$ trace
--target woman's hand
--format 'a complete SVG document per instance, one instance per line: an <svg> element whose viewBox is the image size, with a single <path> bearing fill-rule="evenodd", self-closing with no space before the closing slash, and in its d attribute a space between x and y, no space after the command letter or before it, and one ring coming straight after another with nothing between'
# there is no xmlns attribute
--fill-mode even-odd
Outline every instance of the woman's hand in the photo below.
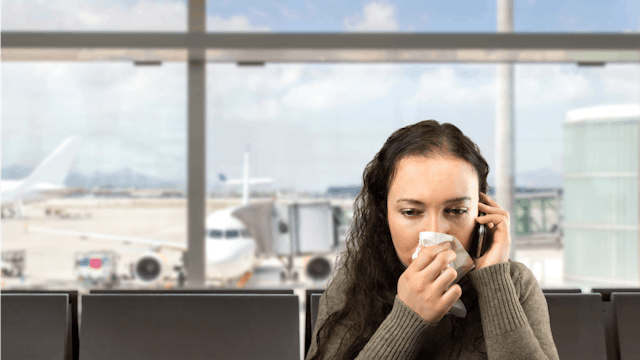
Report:
<svg viewBox="0 0 640 360"><path fill-rule="evenodd" d="M476 221L481 224L486 224L486 230L491 232L493 236L493 243L490 249L487 250L483 256L474 260L475 269L479 269L484 267L506 262L508 262L511 244L510 231L509 213L501 208L494 200L484 193L480 193L479 212L483 212L487 215L477 217Z"/></svg>
<svg viewBox="0 0 640 360"><path fill-rule="evenodd" d="M446 267L449 263L453 262L457 257L456 253L451 249L451 242L445 242L440 244L422 248L416 258L399 278L397 295L400 300L425 320L431 323L438 323L449 310L456 300L460 298L463 290L456 283L445 292L446 288L457 278L457 271L452 267Z"/></svg>

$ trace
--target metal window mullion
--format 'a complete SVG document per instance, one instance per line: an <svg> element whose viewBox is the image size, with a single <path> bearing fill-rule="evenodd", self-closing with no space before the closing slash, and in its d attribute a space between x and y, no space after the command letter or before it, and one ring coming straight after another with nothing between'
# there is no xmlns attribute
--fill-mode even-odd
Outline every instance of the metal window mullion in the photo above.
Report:
<svg viewBox="0 0 640 360"><path fill-rule="evenodd" d="M187 237L188 245L186 266L187 270L187 286L192 287L204 287L206 276L205 260L206 254L205 231L206 199L206 127L205 123L206 115L206 66L204 49L188 49L189 58L187 66L188 118L188 167L187 171L188 187L187 212ZM189 21L188 28L189 32L204 32L206 24L206 0L189 0Z"/></svg>

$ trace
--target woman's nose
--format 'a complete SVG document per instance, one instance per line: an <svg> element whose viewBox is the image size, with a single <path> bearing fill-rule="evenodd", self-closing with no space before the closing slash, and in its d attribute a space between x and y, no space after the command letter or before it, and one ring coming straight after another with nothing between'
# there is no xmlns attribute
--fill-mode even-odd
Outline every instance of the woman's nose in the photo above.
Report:
<svg viewBox="0 0 640 360"><path fill-rule="evenodd" d="M427 231L441 233L447 233L448 229L448 225L447 221L440 216L436 215L432 216L431 215L427 221L427 225L425 230L422 231Z"/></svg>

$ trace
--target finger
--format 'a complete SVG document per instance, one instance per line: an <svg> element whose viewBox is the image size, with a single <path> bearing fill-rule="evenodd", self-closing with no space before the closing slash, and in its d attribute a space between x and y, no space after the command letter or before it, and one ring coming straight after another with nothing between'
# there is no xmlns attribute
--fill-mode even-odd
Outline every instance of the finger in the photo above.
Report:
<svg viewBox="0 0 640 360"><path fill-rule="evenodd" d="M436 255L435 259L425 268L419 272L419 276L423 277L426 282L432 283L441 275L443 271L447 269L449 264L456 260L457 256L454 250L450 249L442 252Z"/></svg>
<svg viewBox="0 0 640 360"><path fill-rule="evenodd" d="M438 291L437 294L443 294L446 290L457 277L458 275L457 271L452 267L446 267L443 271L435 280L433 284L436 290Z"/></svg>
<svg viewBox="0 0 640 360"><path fill-rule="evenodd" d="M418 255L415 260L412 261L407 270L415 273L420 271L424 269L435 259L438 254L451 248L451 242L445 242L440 244L424 247L420 250Z"/></svg>
<svg viewBox="0 0 640 360"><path fill-rule="evenodd" d="M491 213L495 213L499 214L506 215L507 211L499 207L493 207L486 204L480 203L478 203L478 208L480 212L483 212L488 214Z"/></svg>
<svg viewBox="0 0 640 360"><path fill-rule="evenodd" d="M497 208L502 209L497 203L497 202L488 195L484 193L480 193L480 197L481 203L483 202L487 204Z"/></svg>
<svg viewBox="0 0 640 360"><path fill-rule="evenodd" d="M462 290L460 285L456 284L454 284L444 293L441 300L446 304L446 309L450 309L453 304L460 298L462 294Z"/></svg>
<svg viewBox="0 0 640 360"><path fill-rule="evenodd" d="M504 215L498 214L487 214L487 215L476 217L476 221L481 224L485 224L492 223L497 226L501 224L505 224L507 223L506 218Z"/></svg>

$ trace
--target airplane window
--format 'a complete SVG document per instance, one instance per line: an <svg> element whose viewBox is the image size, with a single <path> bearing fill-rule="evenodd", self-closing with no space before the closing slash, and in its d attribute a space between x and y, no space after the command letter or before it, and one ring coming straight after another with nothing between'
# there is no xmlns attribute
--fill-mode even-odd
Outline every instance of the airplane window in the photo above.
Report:
<svg viewBox="0 0 640 360"><path fill-rule="evenodd" d="M242 229L241 232L242 236L245 237L251 237L251 236L250 232L246 229Z"/></svg>
<svg viewBox="0 0 640 360"><path fill-rule="evenodd" d="M227 230L225 236L227 238L235 238L239 236L239 231L237 230Z"/></svg>
<svg viewBox="0 0 640 360"><path fill-rule="evenodd" d="M223 234L224 233L220 230L214 230L216 229L209 231L209 237L214 238L222 238Z"/></svg>

